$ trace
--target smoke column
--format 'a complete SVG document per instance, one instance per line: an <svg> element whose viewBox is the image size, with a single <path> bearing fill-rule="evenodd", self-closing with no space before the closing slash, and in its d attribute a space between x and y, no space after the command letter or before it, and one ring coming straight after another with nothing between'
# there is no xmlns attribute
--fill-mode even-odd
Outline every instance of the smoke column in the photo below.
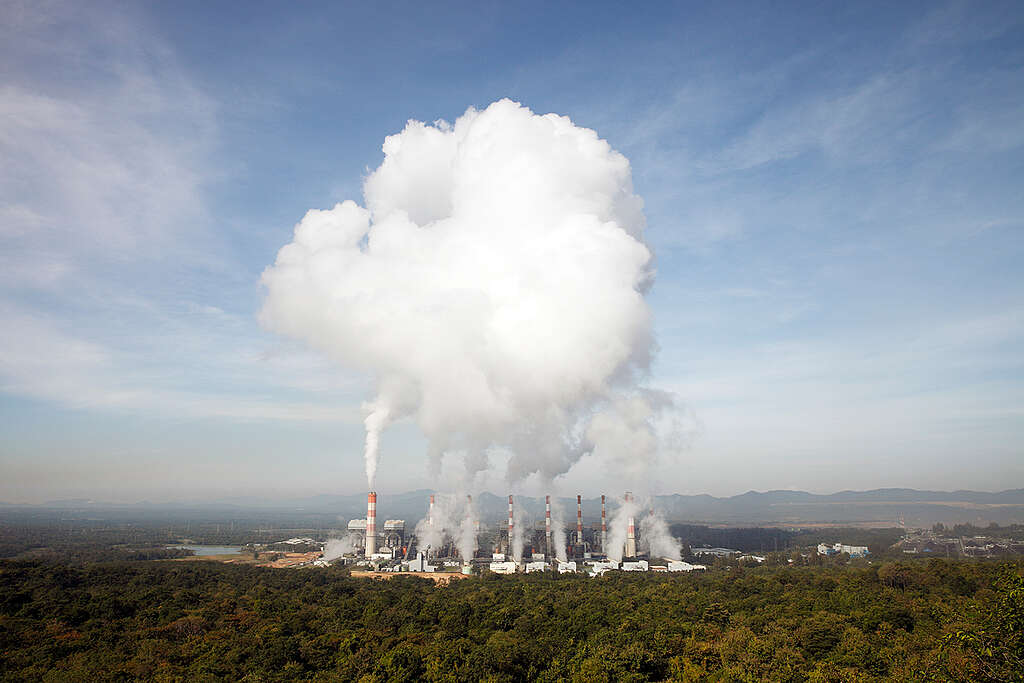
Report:
<svg viewBox="0 0 1024 683"><path fill-rule="evenodd" d="M681 560L681 546L678 540L672 536L667 524L663 518L651 510L649 514L640 521L641 535L641 545L648 553L650 558L665 558L676 561Z"/></svg>
<svg viewBox="0 0 1024 683"><path fill-rule="evenodd" d="M456 542L460 555L464 562L470 562L475 555L477 544L476 513L474 509L471 495L467 495L465 511L459 530Z"/></svg>
<svg viewBox="0 0 1024 683"><path fill-rule="evenodd" d="M608 544L605 552L609 559L620 563L624 556L629 556L630 550L635 554L635 546L631 549L626 548L629 539L630 527L634 525L633 521L637 515L638 507L631 495L627 493L620 502L619 506L611 518L608 534Z"/></svg>
<svg viewBox="0 0 1024 683"><path fill-rule="evenodd" d="M563 509L556 496L556 498L552 505L552 534L556 559L561 562L567 561L567 545L566 528L564 520Z"/></svg>
<svg viewBox="0 0 1024 683"><path fill-rule="evenodd" d="M524 532L525 522L521 508L521 506L514 508L515 516L513 519L512 495L509 496L510 504L510 550L513 560L518 563L522 563L525 540Z"/></svg>
<svg viewBox="0 0 1024 683"><path fill-rule="evenodd" d="M343 538L341 539L329 539L324 546L323 555L323 559L330 561L354 552L355 547L350 538Z"/></svg>
<svg viewBox="0 0 1024 683"><path fill-rule="evenodd" d="M462 557L467 561L474 557L477 546L477 519L471 496L464 497L451 494L430 494L429 499L428 515L417 523L415 531L419 550L426 551L429 546L429 556L436 556L446 543L453 542Z"/></svg>
<svg viewBox="0 0 1024 683"><path fill-rule="evenodd" d="M480 111L470 109L452 124L409 121L404 130L384 139L384 162L364 181L364 207L349 199L327 210L310 210L295 227L293 238L261 276L267 292L259 320L269 329L297 339L376 379L374 396L365 403L365 466L369 490L374 490L383 432L394 420L414 419L428 440L432 471L440 471L439 459L461 453L467 481L488 466L487 452L498 447L511 453L506 477L513 484L535 474L549 482L598 445L609 429L588 430L587 425L619 396L629 396L649 366L652 350L650 311L643 297L653 281L652 256L642 237L645 226L641 199L633 194L630 163L593 132L555 114L540 116L513 101L501 100Z"/></svg>

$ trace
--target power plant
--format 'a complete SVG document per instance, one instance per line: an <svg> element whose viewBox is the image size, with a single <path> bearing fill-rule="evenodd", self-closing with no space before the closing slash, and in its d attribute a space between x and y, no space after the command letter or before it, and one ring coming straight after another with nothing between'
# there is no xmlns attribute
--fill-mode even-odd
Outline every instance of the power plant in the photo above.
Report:
<svg viewBox="0 0 1024 683"><path fill-rule="evenodd" d="M678 561L678 556L662 558L650 557L640 536L636 518L637 504L631 492L626 491L611 522L618 532L610 532L606 496L602 493L599 522L584 523L582 494L576 494L576 517L574 526L566 525L561 516L563 509L547 494L544 499L544 516L542 525L536 517L536 502L532 503L534 523L525 510L519 511L514 495L508 495L507 522L496 525L483 524L470 495L463 496L429 494L426 515L411 533L407 533L404 520L386 519L381 535L376 520L377 493L372 491L368 493L366 518L350 520L348 527L350 532L346 562L373 564L374 569L428 572L440 569L470 573L487 569L497 573L552 571L567 573L582 571L599 574L610 569L685 571L702 567ZM666 565L657 565L658 559L665 559ZM618 547L610 547L616 538Z"/></svg>

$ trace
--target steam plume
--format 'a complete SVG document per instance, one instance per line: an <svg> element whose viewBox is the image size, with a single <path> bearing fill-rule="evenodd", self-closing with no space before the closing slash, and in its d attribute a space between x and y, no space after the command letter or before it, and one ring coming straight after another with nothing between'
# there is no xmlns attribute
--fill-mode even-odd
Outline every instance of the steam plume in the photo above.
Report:
<svg viewBox="0 0 1024 683"><path fill-rule="evenodd" d="M592 414L622 391L629 391L648 367L652 347L650 313L643 296L652 281L651 254L643 240L642 202L633 192L629 162L592 131L554 114L539 116L515 102L501 100L480 111L471 108L453 124L412 122L383 142L384 161L364 182L365 209L349 199L328 210L309 210L262 279L267 293L260 320L270 329L300 339L377 378L375 398L366 404L366 475L373 491L382 431L393 421L412 416L428 439L433 458L460 451L468 478L487 466L486 450L501 447L512 453L507 476L513 483L534 474L547 482L567 471L584 451L578 440Z"/></svg>
<svg viewBox="0 0 1024 683"><path fill-rule="evenodd" d="M628 528L630 518L635 518L639 509L636 499L623 497L618 499L619 505L609 521L608 538L608 547L604 550L608 558L616 562L622 562L627 538Z"/></svg>
<svg viewBox="0 0 1024 683"><path fill-rule="evenodd" d="M681 547L679 541L671 535L667 524L662 517L652 510L640 520L641 543L651 558L665 558L676 561L681 560Z"/></svg>
<svg viewBox="0 0 1024 683"><path fill-rule="evenodd" d="M323 555L323 559L330 561L354 552L354 544L350 538L343 538L341 539L329 539L324 546Z"/></svg>

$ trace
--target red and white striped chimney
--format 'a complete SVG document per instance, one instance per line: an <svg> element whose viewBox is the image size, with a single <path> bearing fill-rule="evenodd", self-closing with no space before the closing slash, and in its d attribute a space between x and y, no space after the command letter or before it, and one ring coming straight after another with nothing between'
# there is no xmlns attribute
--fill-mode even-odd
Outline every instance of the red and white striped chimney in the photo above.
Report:
<svg viewBox="0 0 1024 683"><path fill-rule="evenodd" d="M582 514L581 495L577 494L577 544L583 544Z"/></svg>
<svg viewBox="0 0 1024 683"><path fill-rule="evenodd" d="M376 506L377 496L376 492L369 492L368 497L367 517L365 547L365 555L369 557L376 553Z"/></svg>
<svg viewBox="0 0 1024 683"><path fill-rule="evenodd" d="M546 554L549 558L552 554L552 540L551 517L550 495L546 496L545 521Z"/></svg>
<svg viewBox="0 0 1024 683"><path fill-rule="evenodd" d="M513 505L513 496L510 494L508 498L508 533L509 553L512 553L512 543L514 528Z"/></svg>
<svg viewBox="0 0 1024 683"><path fill-rule="evenodd" d="M605 496L603 493L601 496L601 551L607 553L607 532L606 515Z"/></svg>

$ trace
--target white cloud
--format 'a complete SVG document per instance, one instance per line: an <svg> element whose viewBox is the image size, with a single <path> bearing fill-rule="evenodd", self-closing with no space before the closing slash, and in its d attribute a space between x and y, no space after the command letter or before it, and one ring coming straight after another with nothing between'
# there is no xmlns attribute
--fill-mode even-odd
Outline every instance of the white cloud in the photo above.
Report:
<svg viewBox="0 0 1024 683"><path fill-rule="evenodd" d="M577 127L566 117L538 114L505 99L480 111L470 110L452 124L431 126L415 121L384 141L385 161L366 179L366 209L349 200L328 210L309 210L262 279L268 292L261 318L271 329L304 342L378 378L375 396L367 408L366 474L373 488L380 432L395 419L414 415L436 454L461 447L477 455L496 444L516 451L508 475L515 481L537 472L551 478L571 465L570 431L592 406L645 368L651 354L649 310L643 296L651 278L650 253L643 241L642 201L633 194L629 162L591 130ZM470 479L486 464L481 457L470 457Z"/></svg>

